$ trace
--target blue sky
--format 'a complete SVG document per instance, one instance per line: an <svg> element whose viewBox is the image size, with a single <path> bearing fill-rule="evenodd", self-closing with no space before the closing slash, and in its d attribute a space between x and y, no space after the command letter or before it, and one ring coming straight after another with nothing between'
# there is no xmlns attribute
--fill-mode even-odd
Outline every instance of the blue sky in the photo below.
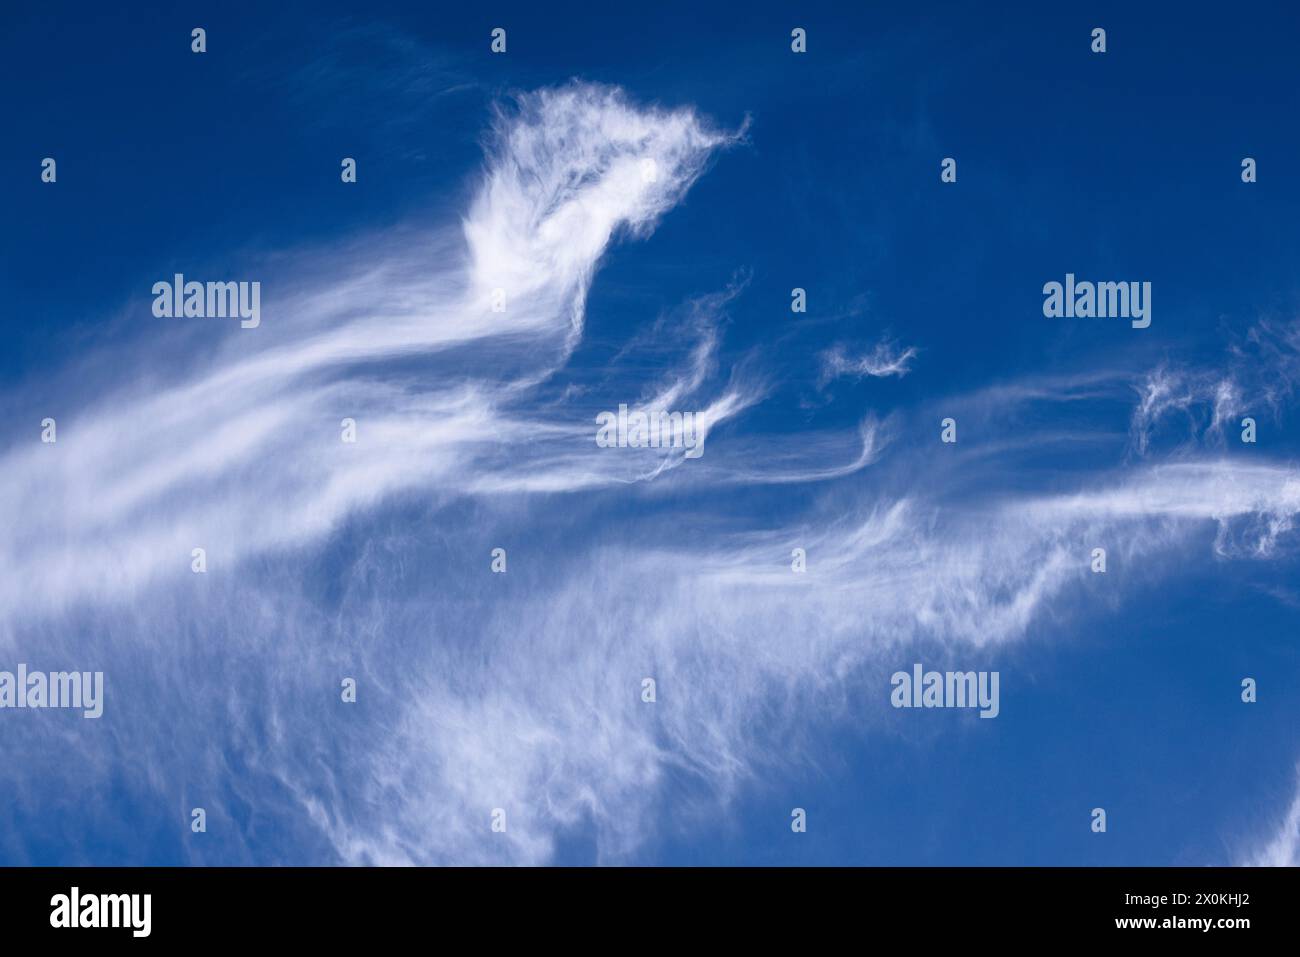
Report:
<svg viewBox="0 0 1300 957"><path fill-rule="evenodd" d="M996 15L962 4L851 12L838 6L660 4L650 11L501 5L464 15L416 4L327 4L14 12L4 36L2 324L0 668L104 671L105 715L0 710L0 862L15 864L604 863L670 864L1295 864L1300 829L1296 387L1300 380L1295 12L1156 4L1015 5ZM596 446L596 416L623 404L695 413L708 425L703 454ZM890 707L891 673L925 667L1000 673L1001 713ZM261 282L261 323L154 316L152 285L179 272L194 280ZM1044 283L1079 279L1152 283L1152 322L1043 316ZM340 182L340 158L357 158L358 182ZM958 442L940 443L942 418L957 419ZM1241 182L1242 157L1257 159L1258 183ZM1259 701L1241 702L1242 677L1258 680ZM1088 569L1095 546L1108 549L1105 575ZM792 28L806 28L808 53L790 51ZM207 29L207 53L190 52L193 27ZM1257 420L1258 442L1239 441L1244 416ZM356 419L358 442L339 441L342 418ZM39 441L44 417L57 419L57 443ZM1107 29L1107 52L1090 52L1092 28ZM942 158L957 159L957 182L940 182ZM1089 829L1092 808L1107 809L1107 833ZM507 29L507 53L488 50L496 26ZM208 572L190 571L195 546L208 550ZM357 679L357 702L340 701L342 678ZM57 159L57 182L41 182L42 158ZM791 313L792 288L807 290L807 312Z"/></svg>

